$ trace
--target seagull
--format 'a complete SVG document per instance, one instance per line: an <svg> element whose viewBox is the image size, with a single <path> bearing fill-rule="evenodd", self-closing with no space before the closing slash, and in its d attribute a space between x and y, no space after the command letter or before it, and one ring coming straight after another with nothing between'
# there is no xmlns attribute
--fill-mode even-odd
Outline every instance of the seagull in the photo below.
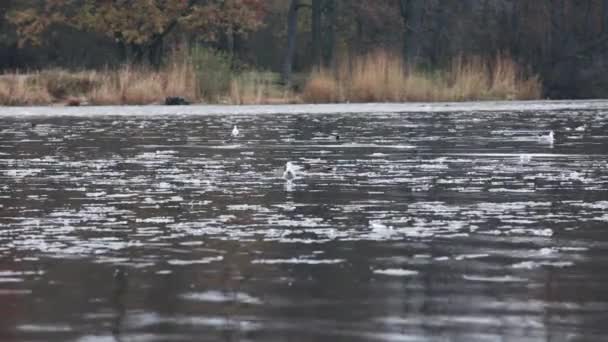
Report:
<svg viewBox="0 0 608 342"><path fill-rule="evenodd" d="M553 145L555 140L554 136L554 132L551 130L548 135L539 135L538 138L539 142L542 143Z"/></svg>
<svg viewBox="0 0 608 342"><path fill-rule="evenodd" d="M296 177L296 170L294 166L291 162L287 162L285 166L285 169L283 174L283 178L288 182L292 182Z"/></svg>
<svg viewBox="0 0 608 342"><path fill-rule="evenodd" d="M238 129L237 125L234 125L232 132L231 131L231 136L234 137L238 137L240 133L239 129Z"/></svg>

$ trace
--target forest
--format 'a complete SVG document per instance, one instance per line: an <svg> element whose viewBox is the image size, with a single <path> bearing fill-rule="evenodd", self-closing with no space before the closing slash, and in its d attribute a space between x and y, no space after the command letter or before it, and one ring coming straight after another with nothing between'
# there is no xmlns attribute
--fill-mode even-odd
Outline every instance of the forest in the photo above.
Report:
<svg viewBox="0 0 608 342"><path fill-rule="evenodd" d="M206 0L3 0L0 6L0 104L11 105L62 103L117 104L161 103L168 97L181 97L190 102L221 103L362 102L500 100L594 98L605 97L608 90L608 0Z"/></svg>

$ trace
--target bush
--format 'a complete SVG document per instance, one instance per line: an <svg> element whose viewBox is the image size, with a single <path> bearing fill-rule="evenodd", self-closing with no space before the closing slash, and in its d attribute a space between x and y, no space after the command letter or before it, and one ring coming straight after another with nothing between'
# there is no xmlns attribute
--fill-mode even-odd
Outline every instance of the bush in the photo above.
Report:
<svg viewBox="0 0 608 342"><path fill-rule="evenodd" d="M288 102L289 95L278 86L280 78L278 74L270 72L248 71L241 73L233 78L231 82L230 95L230 102L233 104L257 104L280 103Z"/></svg>
<svg viewBox="0 0 608 342"><path fill-rule="evenodd" d="M202 98L212 100L216 100L221 96L226 94L230 91L231 81L234 75L231 66L232 62L232 58L229 54L223 53L207 48L196 47L189 49L189 54L186 58L187 63L191 63L193 65L197 80L198 86L198 95Z"/></svg>

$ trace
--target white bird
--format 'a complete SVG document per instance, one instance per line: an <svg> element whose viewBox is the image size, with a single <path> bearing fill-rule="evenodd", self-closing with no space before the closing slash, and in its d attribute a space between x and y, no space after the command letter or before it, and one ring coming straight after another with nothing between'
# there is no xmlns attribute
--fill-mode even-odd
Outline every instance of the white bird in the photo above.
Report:
<svg viewBox="0 0 608 342"><path fill-rule="evenodd" d="M287 162L285 166L285 169L283 173L283 178L288 182L292 182L296 177L296 169L294 165L291 162Z"/></svg>
<svg viewBox="0 0 608 342"><path fill-rule="evenodd" d="M555 140L554 136L554 132L552 130L546 135L539 135L538 138L539 142L541 143L553 145Z"/></svg>
<svg viewBox="0 0 608 342"><path fill-rule="evenodd" d="M235 124L231 133L232 137L238 137L240 133L240 132L237 126Z"/></svg>

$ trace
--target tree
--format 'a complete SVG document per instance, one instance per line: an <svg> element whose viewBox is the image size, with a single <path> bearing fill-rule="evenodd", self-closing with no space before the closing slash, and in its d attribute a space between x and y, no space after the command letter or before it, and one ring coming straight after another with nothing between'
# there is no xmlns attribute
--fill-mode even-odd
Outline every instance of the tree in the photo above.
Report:
<svg viewBox="0 0 608 342"><path fill-rule="evenodd" d="M284 84L290 84L293 65L296 49L296 43L298 19L298 12L300 4L298 0L291 0L289 9L288 13L287 38L287 47L285 55L284 64L283 62L282 80Z"/></svg>
<svg viewBox="0 0 608 342"><path fill-rule="evenodd" d="M242 35L261 26L264 13L264 0L106 0L46 0L37 6L26 6L13 10L7 18L17 27L20 45L29 44L41 44L41 35L56 25L68 25L79 29L100 33L114 39L124 53L124 57L138 62L146 61L155 66L160 65L164 41L167 36L177 28L196 34L203 40L215 41L221 33L226 32L236 35Z"/></svg>
<svg viewBox="0 0 608 342"><path fill-rule="evenodd" d="M311 8L312 14L311 26L312 38L312 64L319 67L322 63L322 36L321 32L322 26L322 20L323 0L312 0L312 4Z"/></svg>
<svg viewBox="0 0 608 342"><path fill-rule="evenodd" d="M6 12L14 6L14 1L10 0L5 0L0 3L0 68L16 68L19 61L17 54L18 45L14 29L9 24L6 19Z"/></svg>
<svg viewBox="0 0 608 342"><path fill-rule="evenodd" d="M328 18L325 29L327 33L327 37L324 41L323 56L324 61L326 65L330 65L333 61L336 38L336 28L338 19L338 15L337 0L326 0L326 5L325 9L327 18Z"/></svg>

